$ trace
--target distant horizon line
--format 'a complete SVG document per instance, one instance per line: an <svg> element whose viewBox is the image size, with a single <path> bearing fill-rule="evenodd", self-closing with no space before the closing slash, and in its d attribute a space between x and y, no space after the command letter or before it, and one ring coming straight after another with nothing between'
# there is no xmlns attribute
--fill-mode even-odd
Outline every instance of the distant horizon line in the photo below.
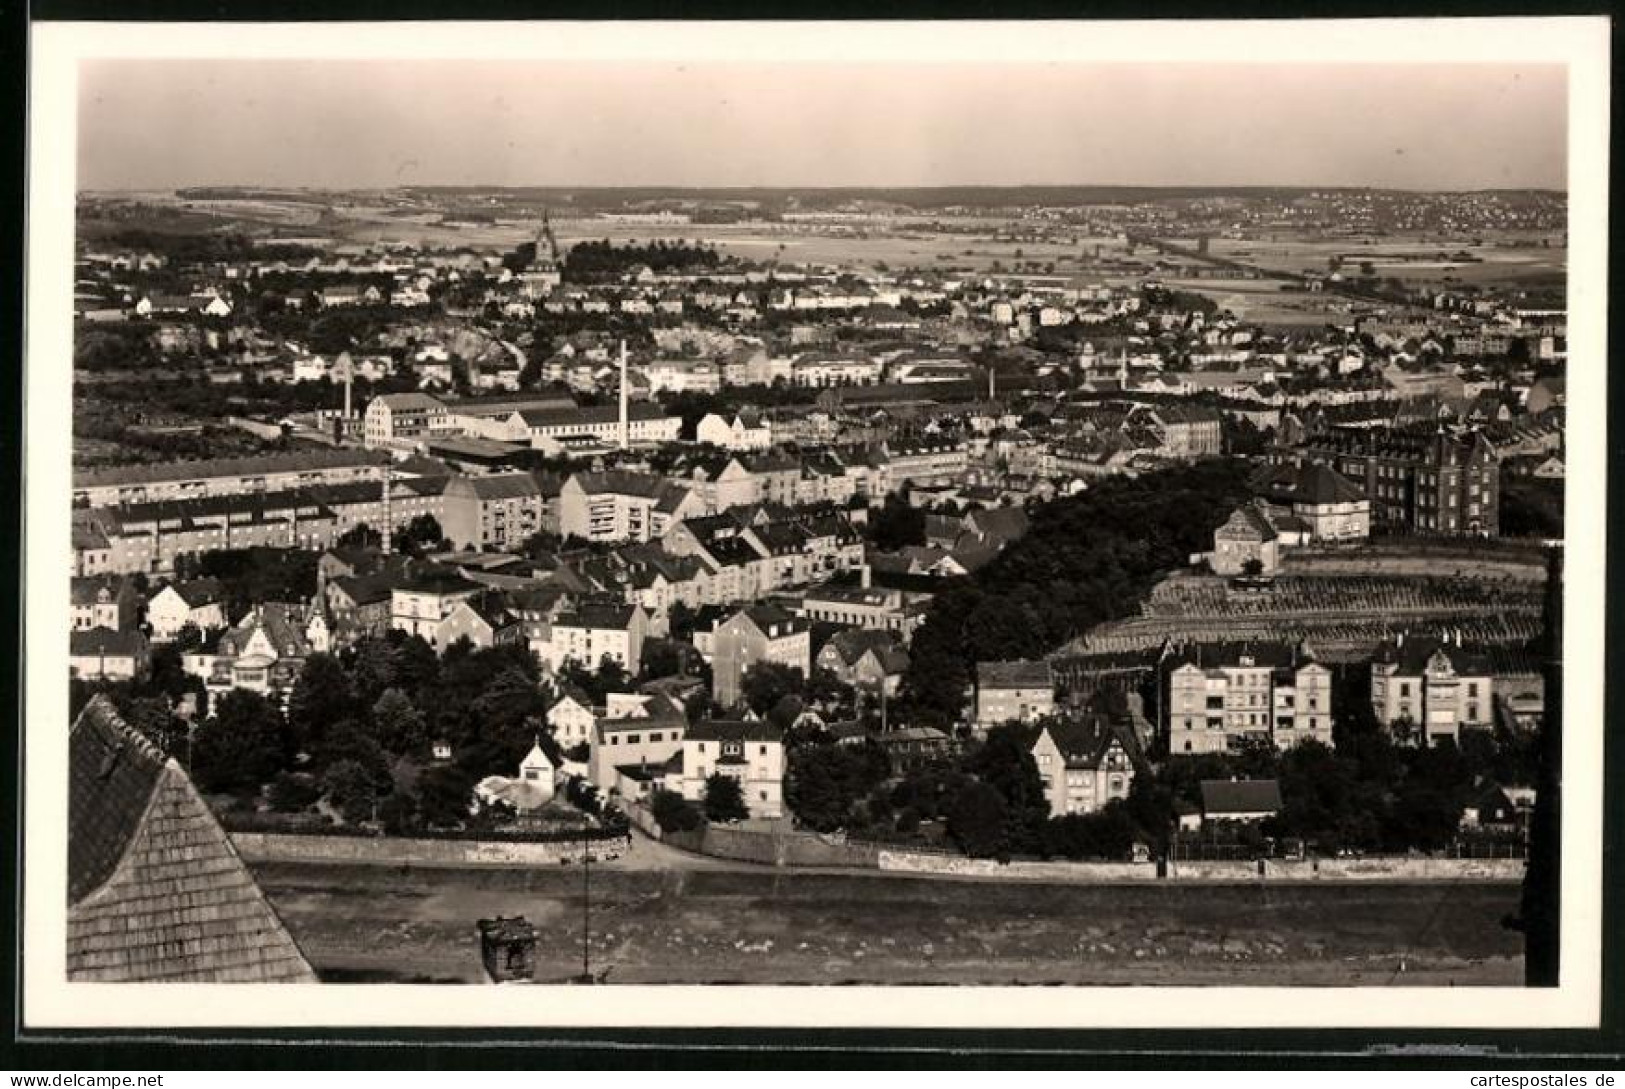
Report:
<svg viewBox="0 0 1625 1089"><path fill-rule="evenodd" d="M1568 195L1567 186L1500 186L1431 188L1341 183L1107 183L1103 182L832 184L755 184L675 185L656 183L579 184L561 183L463 183L441 182L382 185L297 185L243 182L196 182L183 185L79 187L79 194L161 192L179 193L187 189L251 190L326 193L421 191L510 191L541 190L571 192L618 192L654 190L673 193L818 191L823 192L869 192L973 190L1002 191L1025 190L1117 190L1230 192L1250 192L1280 190L1328 190L1332 191L1434 194L1533 193Z"/></svg>

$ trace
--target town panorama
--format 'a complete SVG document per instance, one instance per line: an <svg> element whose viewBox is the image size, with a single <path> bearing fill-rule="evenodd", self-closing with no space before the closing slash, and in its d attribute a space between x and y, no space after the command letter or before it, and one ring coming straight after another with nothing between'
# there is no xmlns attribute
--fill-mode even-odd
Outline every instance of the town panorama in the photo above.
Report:
<svg viewBox="0 0 1625 1089"><path fill-rule="evenodd" d="M1566 199L1559 191L1045 188L911 190L211 189L79 194L75 275L68 975L70 979L663 983L1522 984L1526 878L1545 718L1558 706L1551 652L1563 531Z"/></svg>

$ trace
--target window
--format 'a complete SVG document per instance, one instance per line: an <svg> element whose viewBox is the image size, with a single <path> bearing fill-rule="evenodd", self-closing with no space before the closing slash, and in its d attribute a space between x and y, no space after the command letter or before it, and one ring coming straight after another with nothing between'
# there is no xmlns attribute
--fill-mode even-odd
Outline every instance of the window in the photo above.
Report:
<svg viewBox="0 0 1625 1089"><path fill-rule="evenodd" d="M759 746L759 755L764 756L768 754L768 746L764 744Z"/></svg>

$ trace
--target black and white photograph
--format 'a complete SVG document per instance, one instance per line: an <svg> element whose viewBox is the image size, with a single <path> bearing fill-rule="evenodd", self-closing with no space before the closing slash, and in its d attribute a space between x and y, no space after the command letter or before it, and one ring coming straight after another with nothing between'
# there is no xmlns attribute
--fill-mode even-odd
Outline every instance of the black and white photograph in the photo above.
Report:
<svg viewBox="0 0 1625 1089"><path fill-rule="evenodd" d="M1361 25L960 24L482 25L339 27L65 25L38 29L28 311L28 1002L46 1025L505 1024L1590 1025L1599 1010L1608 23L1588 18Z"/></svg>

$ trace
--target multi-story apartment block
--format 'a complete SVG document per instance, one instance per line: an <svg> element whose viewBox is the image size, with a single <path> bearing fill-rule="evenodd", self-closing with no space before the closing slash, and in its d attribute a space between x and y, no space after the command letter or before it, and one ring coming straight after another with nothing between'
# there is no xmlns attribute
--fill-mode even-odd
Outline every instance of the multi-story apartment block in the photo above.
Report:
<svg viewBox="0 0 1625 1089"><path fill-rule="evenodd" d="M545 502L541 487L529 472L515 472L468 477L455 477L448 481L442 494L442 513L438 521L447 540L472 549L494 548L500 550L516 549L541 529Z"/></svg>
<svg viewBox="0 0 1625 1089"><path fill-rule="evenodd" d="M745 607L717 625L710 639L710 653L713 676L713 696L724 707L735 707L742 701L742 679L751 667L763 662L771 662L799 670L804 677L810 674L810 623L774 605L758 604Z"/></svg>
<svg viewBox="0 0 1625 1089"><path fill-rule="evenodd" d="M953 483L963 475L969 464L968 448L963 440L951 437L935 436L908 436L889 439L883 444L891 487L900 487L907 483L917 486Z"/></svg>
<svg viewBox="0 0 1625 1089"><path fill-rule="evenodd" d="M1332 745L1332 699L1330 670L1298 648L1272 644L1208 644L1175 651L1166 661L1168 697L1166 715L1171 755L1225 752L1250 741L1268 741L1284 749L1310 739Z"/></svg>
<svg viewBox="0 0 1625 1089"><path fill-rule="evenodd" d="M683 518L701 514L702 501L690 490L658 476L616 470L577 473L565 481L559 495L559 522L561 535L593 541L624 541L645 542L663 537Z"/></svg>
<svg viewBox="0 0 1625 1089"><path fill-rule="evenodd" d="M75 535L76 566L91 566L80 557L80 547L96 549L98 570L120 573L163 573L172 571L178 555L257 547L325 549L346 531L362 523L378 529L387 521L398 528L420 515L443 516L442 495L448 477L419 477L395 481L387 504L382 483L367 482L313 486L297 490L136 503L75 512L76 523L94 531Z"/></svg>
<svg viewBox="0 0 1625 1089"><path fill-rule="evenodd" d="M641 654L648 629L648 616L637 604L602 604L589 602L557 615L548 626L545 638L531 638L530 647L549 670L557 671L570 660L590 670L596 669L605 658L609 658L631 674L636 675L641 670Z"/></svg>
<svg viewBox="0 0 1625 1089"><path fill-rule="evenodd" d="M146 465L127 465L75 471L73 495L74 506L94 508L187 499L258 494L361 481L381 481L389 457L381 452L350 449L313 449L289 453L240 458L169 462Z"/></svg>
<svg viewBox="0 0 1625 1089"><path fill-rule="evenodd" d="M867 586L855 587L824 585L807 591L799 606L801 614L811 620L840 625L893 632L907 643L924 619L924 600L900 590Z"/></svg>
<svg viewBox="0 0 1625 1089"><path fill-rule="evenodd" d="M1424 425L1411 429L1335 428L1310 440L1300 451L1301 459L1327 465L1362 487L1371 505L1371 524L1393 531L1445 536L1496 535L1499 530L1499 461L1492 445L1481 430L1452 431Z"/></svg>
<svg viewBox="0 0 1625 1089"><path fill-rule="evenodd" d="M1130 414L1131 422L1148 422L1162 440L1159 452L1166 457L1189 461L1222 454L1221 414L1215 409L1202 405L1158 404L1137 406Z"/></svg>

